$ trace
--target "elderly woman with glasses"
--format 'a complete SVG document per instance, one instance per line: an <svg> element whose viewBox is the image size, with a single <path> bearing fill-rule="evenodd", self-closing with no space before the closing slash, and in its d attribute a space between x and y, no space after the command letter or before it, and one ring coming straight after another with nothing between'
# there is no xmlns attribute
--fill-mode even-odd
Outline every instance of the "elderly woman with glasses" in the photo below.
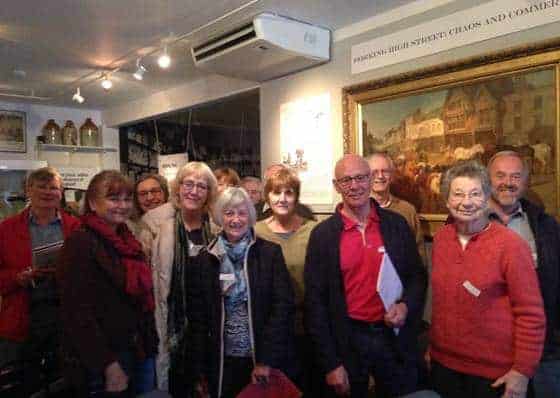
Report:
<svg viewBox="0 0 560 398"><path fill-rule="evenodd" d="M214 220L222 227L222 231L201 255L199 266L199 278L191 292L193 296L192 333L192 361L199 394L225 398L234 397L249 383L267 383L272 367L293 376L292 368L296 365L293 353L294 301L293 291L280 246L255 236L252 228L255 222L255 209L247 193L242 188L227 188L219 197L213 211Z"/></svg>
<svg viewBox="0 0 560 398"><path fill-rule="evenodd" d="M171 185L171 202L150 211L144 215L143 220L148 225L154 236L151 246L154 286L156 302L155 315L159 341L158 353L156 364L158 387L163 390L167 390L175 396L183 396L189 381L186 354L187 346L191 343L185 339L189 323L188 311L190 307L187 297L191 271L199 253L213 238L210 229L208 212L215 198L217 190L217 182L212 171L204 162L189 162L179 170L175 179Z"/></svg>
<svg viewBox="0 0 560 398"><path fill-rule="evenodd" d="M528 245L516 233L497 223L489 222L487 212L491 186L486 169L475 161L455 165L446 172L441 184L441 191L453 221L438 231L434 238L432 254L432 279L433 299L429 357L434 388L443 398L525 397L528 381L538 365L543 346L545 318L533 260Z"/></svg>
<svg viewBox="0 0 560 398"><path fill-rule="evenodd" d="M169 197L169 191L166 179L160 175L151 173L141 176L136 182L134 186L134 210L131 216L127 222L128 227L134 235L142 244L144 251L148 257L150 257L151 243L151 233L147 225L141 218L145 213L162 205L168 201Z"/></svg>

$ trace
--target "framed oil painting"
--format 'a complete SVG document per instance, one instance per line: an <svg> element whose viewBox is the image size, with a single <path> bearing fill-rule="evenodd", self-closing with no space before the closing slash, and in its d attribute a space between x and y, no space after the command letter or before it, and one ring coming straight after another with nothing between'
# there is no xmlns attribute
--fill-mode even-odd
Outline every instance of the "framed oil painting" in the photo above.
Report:
<svg viewBox="0 0 560 398"><path fill-rule="evenodd" d="M0 110L0 151L15 152L26 152L26 116L24 112L14 111Z"/></svg>
<svg viewBox="0 0 560 398"><path fill-rule="evenodd" d="M559 184L558 157L559 112L558 107L560 47L557 42L537 45L458 62L344 89L343 97L344 121L344 148L346 153L358 153L366 156L375 151L384 151L392 156L396 167L392 189L394 194L414 204L424 221L439 222L446 219L447 211L439 189L442 174L457 161L475 159L485 164L497 151L514 150L522 154L530 170L530 184L527 196L545 206L546 211L557 216L559 205L558 188Z"/></svg>

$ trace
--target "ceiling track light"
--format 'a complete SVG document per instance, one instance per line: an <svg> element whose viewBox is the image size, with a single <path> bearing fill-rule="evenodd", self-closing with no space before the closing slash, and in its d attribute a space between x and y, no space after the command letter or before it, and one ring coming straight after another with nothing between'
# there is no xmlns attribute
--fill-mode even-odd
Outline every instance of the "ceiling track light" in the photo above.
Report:
<svg viewBox="0 0 560 398"><path fill-rule="evenodd" d="M163 52L159 57L157 61L159 66L164 69L168 68L169 67L171 63L171 59L168 53L168 49L167 45L165 45L163 51Z"/></svg>
<svg viewBox="0 0 560 398"><path fill-rule="evenodd" d="M107 91L111 89L113 85L113 84L109 77L106 73L103 73L102 76L101 85L103 89Z"/></svg>
<svg viewBox="0 0 560 398"><path fill-rule="evenodd" d="M80 91L80 87L77 87L76 93L73 95L72 100L80 104L82 104L85 100L85 98L81 95Z"/></svg>
<svg viewBox="0 0 560 398"><path fill-rule="evenodd" d="M140 81L143 80L143 76L146 72L147 70L141 63L139 57L136 62L136 70L133 74L133 76L135 79Z"/></svg>

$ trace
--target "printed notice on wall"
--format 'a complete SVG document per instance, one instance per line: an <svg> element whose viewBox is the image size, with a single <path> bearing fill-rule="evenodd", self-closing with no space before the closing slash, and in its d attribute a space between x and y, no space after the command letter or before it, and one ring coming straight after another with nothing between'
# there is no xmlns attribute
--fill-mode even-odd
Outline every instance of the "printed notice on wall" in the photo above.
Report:
<svg viewBox="0 0 560 398"><path fill-rule="evenodd" d="M560 0L495 0L475 7L461 11L385 36L353 46L351 52L351 72L355 74L459 47L529 29L538 26L560 21Z"/></svg>
<svg viewBox="0 0 560 398"><path fill-rule="evenodd" d="M159 174L166 178L168 182L174 180L177 174L178 170L188 162L188 154L184 153L178 153L180 154L162 155L158 155L158 168Z"/></svg>
<svg viewBox="0 0 560 398"><path fill-rule="evenodd" d="M87 190L90 180L99 172L99 168L87 168L65 167L56 167L61 176L63 181L63 185L65 189Z"/></svg>
<svg viewBox="0 0 560 398"><path fill-rule="evenodd" d="M330 95L327 93L319 96L302 98L291 102L282 104L280 110L281 136L281 151L282 163L297 173L301 181L300 201L309 204L331 204L333 195L332 186L332 171L333 167L332 154L332 139L330 125Z"/></svg>

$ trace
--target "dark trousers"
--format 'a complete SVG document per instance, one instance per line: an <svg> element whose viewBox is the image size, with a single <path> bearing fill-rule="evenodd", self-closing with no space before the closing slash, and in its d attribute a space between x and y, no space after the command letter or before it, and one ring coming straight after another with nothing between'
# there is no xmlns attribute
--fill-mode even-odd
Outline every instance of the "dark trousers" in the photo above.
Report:
<svg viewBox="0 0 560 398"><path fill-rule="evenodd" d="M418 374L415 362L403 358L396 345L396 338L392 329L388 328L381 322L370 324L358 321L351 321L350 345L354 355L358 360L353 366L346 369L349 377L352 398L364 398L368 396L368 386L369 374L371 373L375 380L375 386L376 398L395 397L413 392L417 389Z"/></svg>
<svg viewBox="0 0 560 398"><path fill-rule="evenodd" d="M494 380L472 375L468 375L448 368L435 361L431 360L431 376L433 388L436 392L440 394L442 398L500 398L504 392L504 387L496 388L490 387Z"/></svg>
<svg viewBox="0 0 560 398"><path fill-rule="evenodd" d="M253 362L251 357L237 357L225 356L224 361L222 391L221 398L235 398L251 381L251 374L253 370Z"/></svg>
<svg viewBox="0 0 560 398"><path fill-rule="evenodd" d="M296 335L296 353L299 366L298 376L295 383L302 393L302 398L319 398L327 396L327 388L324 373L320 371L320 368L315 360L316 356L313 346L308 336L304 335Z"/></svg>

